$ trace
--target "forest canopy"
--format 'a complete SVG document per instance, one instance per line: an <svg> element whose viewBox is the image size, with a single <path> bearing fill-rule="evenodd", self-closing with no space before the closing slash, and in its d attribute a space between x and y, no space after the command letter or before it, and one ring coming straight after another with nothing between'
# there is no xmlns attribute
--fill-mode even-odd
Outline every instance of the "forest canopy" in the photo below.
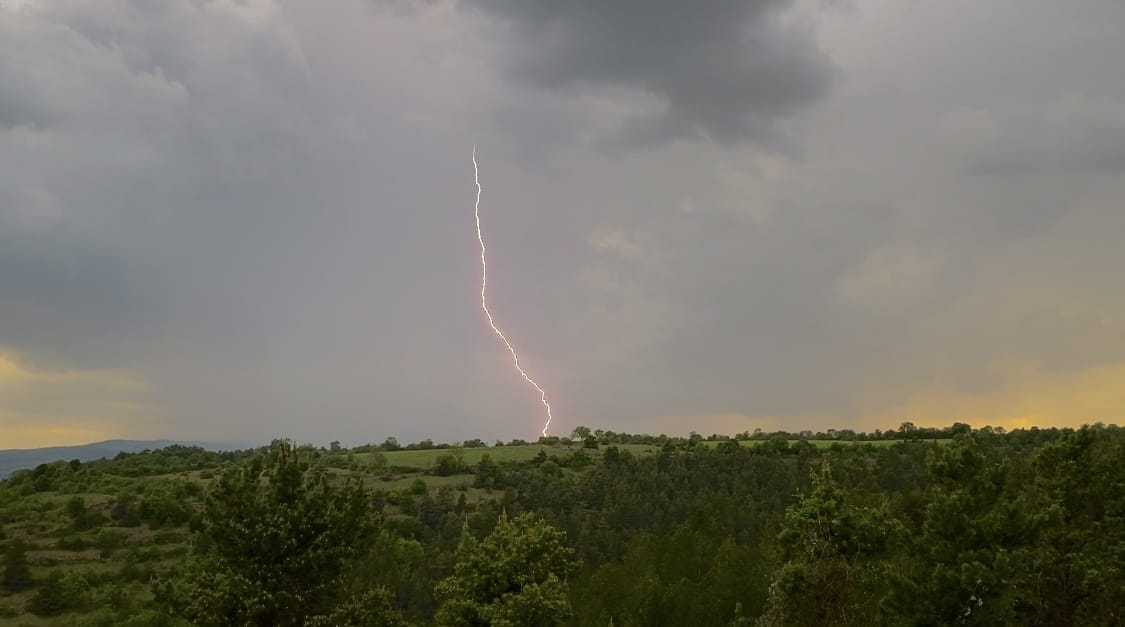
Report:
<svg viewBox="0 0 1125 627"><path fill-rule="evenodd" d="M356 448L301 446L281 439L259 449L221 453L178 445L94 462L61 461L18 472L0 484L0 621L96 625L777 625L946 624L1015 625L1119 625L1125 605L1125 430L1100 424L1076 429L979 430L960 423L945 429L921 429L908 423L888 432L761 433L685 438L623 434L579 427L570 436L529 443L400 444L393 439Z"/></svg>

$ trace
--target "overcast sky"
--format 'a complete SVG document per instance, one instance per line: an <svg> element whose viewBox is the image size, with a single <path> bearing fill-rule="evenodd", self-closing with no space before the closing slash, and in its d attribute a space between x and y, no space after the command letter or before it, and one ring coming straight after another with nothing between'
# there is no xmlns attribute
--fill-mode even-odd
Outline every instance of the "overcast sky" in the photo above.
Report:
<svg viewBox="0 0 1125 627"><path fill-rule="evenodd" d="M473 213L472 146L478 145L491 309L555 408L554 434L584 425L634 432L703 433L764 429L893 428L906 419L921 424L1065 425L1125 421L1125 9L1121 0L546 0L144 1L0 0L0 449L149 436L259 442L286 436L314 442L535 437L544 418L537 394L518 375L479 307L480 267Z"/></svg>

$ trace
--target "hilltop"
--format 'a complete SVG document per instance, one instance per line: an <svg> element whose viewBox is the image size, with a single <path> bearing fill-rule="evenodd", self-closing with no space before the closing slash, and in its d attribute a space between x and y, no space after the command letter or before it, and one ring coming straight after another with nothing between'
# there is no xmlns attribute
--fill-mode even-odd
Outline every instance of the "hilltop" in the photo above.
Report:
<svg viewBox="0 0 1125 627"><path fill-rule="evenodd" d="M0 449L0 480L19 470L33 468L41 464L59 461L69 461L75 459L84 462L113 457L122 452L133 453L149 450L155 450L174 445L195 446L210 450L225 450L237 447L228 445L160 439L156 440L134 440L113 439L80 445L49 447L26 449Z"/></svg>

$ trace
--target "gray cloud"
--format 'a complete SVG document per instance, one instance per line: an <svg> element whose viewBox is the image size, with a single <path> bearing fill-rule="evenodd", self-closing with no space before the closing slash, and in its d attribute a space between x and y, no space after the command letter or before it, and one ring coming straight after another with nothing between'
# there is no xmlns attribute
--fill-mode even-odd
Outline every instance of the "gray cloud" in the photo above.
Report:
<svg viewBox="0 0 1125 627"><path fill-rule="evenodd" d="M42 396L75 395L66 412L102 405L76 400L138 397L131 410L87 419L134 433L220 440L290 435L305 439L525 437L538 432L540 408L481 319L470 148L478 143L493 311L556 406L559 432L583 422L636 431L740 430L760 425L891 427L932 388L969 400L1004 398L1013 382L1072 395L1086 416L1099 407L1082 388L1090 370L1125 363L1125 302L1117 289L1124 197L1117 151L1125 89L1115 72L1121 49L1119 2L1091 3L1081 9L1005 0L995 15L966 0L894 10L875 2L827 12L819 2L677 4L563 3L433 2L394 12L370 11L370 5L219 1L152 6L122 2L44 2L0 14L0 350L34 370L33 386L0 380L25 416ZM607 137L630 150L603 151Z"/></svg>
<svg viewBox="0 0 1125 627"><path fill-rule="evenodd" d="M787 0L716 0L688 3L666 0L643 2L466 0L468 4L511 25L516 46L506 61L517 81L548 89L604 87L637 90L646 101L639 109L623 115L618 140L630 145L650 146L670 140L706 138L723 144L754 139L776 144L785 139L784 123L792 114L826 96L832 80L832 66L810 29L786 23L781 16L791 3Z"/></svg>
<svg viewBox="0 0 1125 627"><path fill-rule="evenodd" d="M1048 101L1003 114L997 123L989 112L976 112L979 128L973 129L975 136L963 138L969 143L961 148L970 151L970 171L981 175L992 176L1062 173L1119 174L1125 171L1125 102L1109 97L1092 97L1082 92L1068 91ZM950 119L952 124L965 123L964 114L956 115Z"/></svg>

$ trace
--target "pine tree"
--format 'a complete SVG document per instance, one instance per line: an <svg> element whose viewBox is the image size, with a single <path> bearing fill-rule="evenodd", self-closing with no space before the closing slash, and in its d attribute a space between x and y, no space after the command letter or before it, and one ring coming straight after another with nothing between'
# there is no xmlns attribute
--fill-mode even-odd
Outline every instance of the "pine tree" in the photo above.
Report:
<svg viewBox="0 0 1125 627"><path fill-rule="evenodd" d="M376 523L368 498L357 479L337 485L311 471L307 458L289 442L275 442L266 456L223 474L208 494L202 517L203 530L211 545L188 559L180 576L156 584L157 597L174 611L201 625L253 624L262 625L345 624L393 624L388 594L381 590L354 591L349 566L372 547Z"/></svg>

